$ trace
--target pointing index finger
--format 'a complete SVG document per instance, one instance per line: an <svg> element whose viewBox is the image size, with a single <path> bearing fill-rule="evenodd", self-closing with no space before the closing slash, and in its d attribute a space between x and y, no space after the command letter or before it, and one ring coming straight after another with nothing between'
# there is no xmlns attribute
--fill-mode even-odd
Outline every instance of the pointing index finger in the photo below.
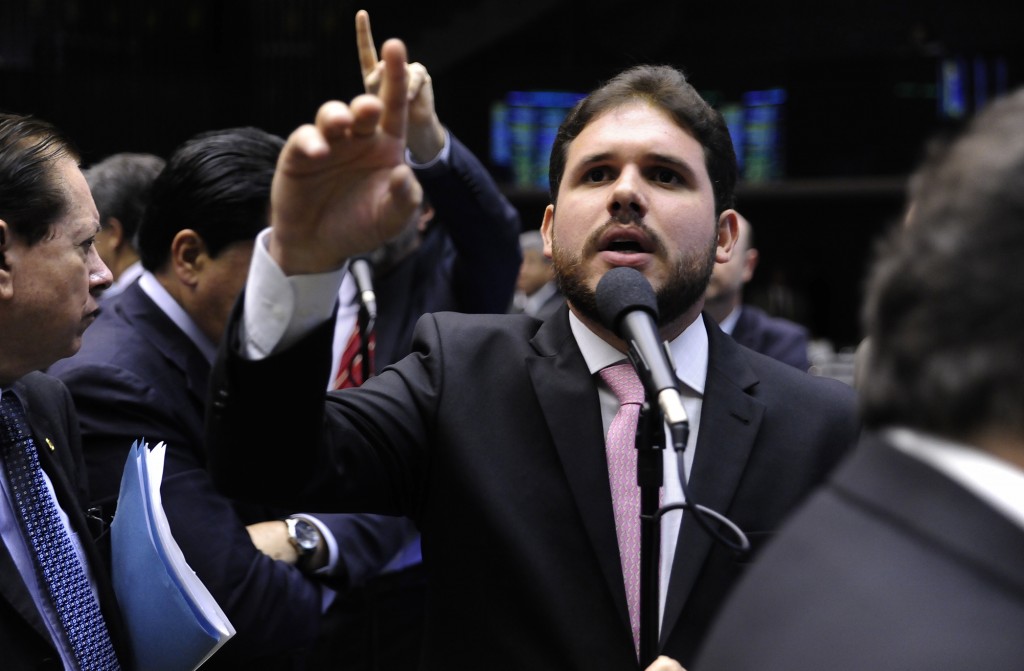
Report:
<svg viewBox="0 0 1024 671"><path fill-rule="evenodd" d="M358 55L362 74L364 79L371 73L372 73L378 62L378 55L373 40L368 12L364 10L359 10L356 15L356 34Z"/></svg>

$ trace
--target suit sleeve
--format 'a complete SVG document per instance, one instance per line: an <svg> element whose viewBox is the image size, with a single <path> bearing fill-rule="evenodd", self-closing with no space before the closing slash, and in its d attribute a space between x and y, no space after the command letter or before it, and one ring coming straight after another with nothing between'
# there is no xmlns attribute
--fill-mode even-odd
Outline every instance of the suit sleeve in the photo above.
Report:
<svg viewBox="0 0 1024 671"><path fill-rule="evenodd" d="M364 383L361 387L324 394L321 372L332 342L333 324L329 320L292 347L258 361L246 360L231 347L223 347L212 377L207 439L210 472L221 490L243 501L274 497L272 503L292 509L371 512L388 515L404 515L418 521L418 506L436 409L442 356L437 351L436 324L430 314L420 320L414 353ZM293 445L286 460L274 445ZM237 314L228 329L237 329ZM267 394L265 389L286 390Z"/></svg>
<svg viewBox="0 0 1024 671"><path fill-rule="evenodd" d="M415 528L411 521L403 517L368 514L318 514L312 515L330 530L338 545L339 553L338 564L331 575L332 583L346 589L360 586L378 574L399 552L415 534Z"/></svg>
<svg viewBox="0 0 1024 671"><path fill-rule="evenodd" d="M232 501L217 492L199 456L203 453L181 429L181 422L172 411L183 399L164 397L158 389L123 369L107 366L89 365L61 373L78 406L83 428L83 444L86 456L92 473L98 473L112 485L120 479L131 443L143 435L151 445L163 440L169 445L161 493L171 530L190 566L209 589L239 633L218 654L218 658L247 657L275 654L313 640L324 604L321 585L290 565L272 560L254 547Z"/></svg>
<svg viewBox="0 0 1024 671"><path fill-rule="evenodd" d="M518 212L501 193L493 179L476 157L451 133L451 153L447 163L439 163L415 172L435 210L438 223L445 228L455 247L456 255L453 268L453 286L462 312L481 313L505 313L510 304L521 263L519 243L520 223Z"/></svg>

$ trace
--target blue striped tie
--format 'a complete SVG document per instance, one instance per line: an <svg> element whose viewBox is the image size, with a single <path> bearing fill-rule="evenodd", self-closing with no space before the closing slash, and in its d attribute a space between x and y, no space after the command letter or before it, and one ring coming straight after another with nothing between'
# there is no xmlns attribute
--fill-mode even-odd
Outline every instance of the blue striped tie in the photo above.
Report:
<svg viewBox="0 0 1024 671"><path fill-rule="evenodd" d="M84 671L117 670L119 666L100 608L44 480L34 440L28 428L24 411L15 395L9 392L0 396L0 444L17 512L33 549L37 567L50 595L79 666Z"/></svg>

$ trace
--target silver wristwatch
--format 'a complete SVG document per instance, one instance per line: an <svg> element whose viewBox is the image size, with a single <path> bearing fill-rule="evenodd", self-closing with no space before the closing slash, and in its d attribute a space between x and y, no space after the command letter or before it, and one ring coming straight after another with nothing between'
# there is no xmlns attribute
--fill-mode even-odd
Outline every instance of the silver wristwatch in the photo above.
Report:
<svg viewBox="0 0 1024 671"><path fill-rule="evenodd" d="M301 518L291 517L285 519L289 540L299 555L298 565L300 565L309 560L319 547L321 542L321 535L318 529L311 523Z"/></svg>

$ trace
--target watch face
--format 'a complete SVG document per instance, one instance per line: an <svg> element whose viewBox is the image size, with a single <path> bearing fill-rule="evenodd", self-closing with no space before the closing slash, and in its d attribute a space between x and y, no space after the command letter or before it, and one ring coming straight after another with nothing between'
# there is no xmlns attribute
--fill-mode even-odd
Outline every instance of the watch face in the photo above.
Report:
<svg viewBox="0 0 1024 671"><path fill-rule="evenodd" d="M299 519L295 521L294 527L296 543L305 551L312 551L316 549L319 544L319 533L315 527L310 523L304 520Z"/></svg>

